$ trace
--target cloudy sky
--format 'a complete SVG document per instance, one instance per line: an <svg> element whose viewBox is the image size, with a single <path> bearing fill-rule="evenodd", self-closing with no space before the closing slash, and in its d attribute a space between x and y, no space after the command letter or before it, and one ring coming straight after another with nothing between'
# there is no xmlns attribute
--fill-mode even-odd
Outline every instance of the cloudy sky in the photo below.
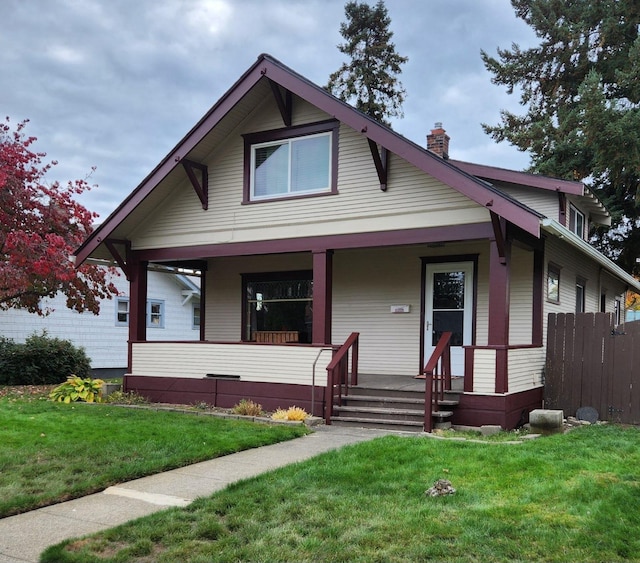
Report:
<svg viewBox="0 0 640 563"><path fill-rule="evenodd" d="M14 124L29 118L27 133L39 138L36 148L59 162L49 177L64 182L86 176L96 167L88 182L99 185L80 201L104 220L234 82L253 64L260 53L268 53L320 86L346 60L336 47L342 40L338 27L344 19L344 0L87 0L1 0L0 5L0 116L9 116ZM497 47L508 47L514 42L526 47L537 43L531 30L515 17L509 0L385 0L398 53L410 57L400 78L407 92L403 118L392 122L395 130L420 145L436 121L441 121L451 138L450 157L520 170L528 165L528 157L505 143L497 145L482 131L481 123L498 123L500 109L518 110L518 99L492 84L479 56L481 48L494 55Z"/></svg>

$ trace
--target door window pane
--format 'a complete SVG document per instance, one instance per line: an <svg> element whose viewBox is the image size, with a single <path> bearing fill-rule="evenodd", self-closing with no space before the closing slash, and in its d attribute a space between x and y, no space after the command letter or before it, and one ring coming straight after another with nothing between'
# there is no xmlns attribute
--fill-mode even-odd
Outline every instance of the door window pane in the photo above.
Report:
<svg viewBox="0 0 640 563"><path fill-rule="evenodd" d="M433 295L433 306L434 310L441 309L464 309L464 296L465 276L464 272L443 272L441 273L435 273L433 277L434 288Z"/></svg>

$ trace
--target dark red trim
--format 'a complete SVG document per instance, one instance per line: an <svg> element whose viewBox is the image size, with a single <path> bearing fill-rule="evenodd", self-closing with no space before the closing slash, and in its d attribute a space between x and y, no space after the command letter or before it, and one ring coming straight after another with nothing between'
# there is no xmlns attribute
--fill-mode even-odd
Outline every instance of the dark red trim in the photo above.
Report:
<svg viewBox="0 0 640 563"><path fill-rule="evenodd" d="M558 191L559 211L558 220L560 224L566 227L567 225L567 201L566 194Z"/></svg>
<svg viewBox="0 0 640 563"><path fill-rule="evenodd" d="M278 201L330 195L334 195L338 193L337 183L338 171L339 141L339 122L335 120L328 120L319 122L280 129L244 134L243 191L243 204L258 204ZM251 166L252 146L259 143L274 142L327 132L331 132L331 174L329 191L324 191L302 194L291 193L285 196L272 197L251 200Z"/></svg>
<svg viewBox="0 0 640 563"><path fill-rule="evenodd" d="M333 250L313 251L313 316L312 341L314 345L331 344L332 306L332 286L333 254Z"/></svg>
<svg viewBox="0 0 640 563"><path fill-rule="evenodd" d="M503 348L496 348L496 366L495 389L495 393L499 394L508 392L508 350Z"/></svg>
<svg viewBox="0 0 640 563"><path fill-rule="evenodd" d="M285 126L290 127L292 123L292 108L293 110L292 96L291 92L287 90L285 93L285 97L283 99L282 93L278 85L269 79L270 86L274 95L275 100L279 110Z"/></svg>
<svg viewBox="0 0 640 563"><path fill-rule="evenodd" d="M134 391L154 402L189 405L203 403L222 408L231 408L244 399L250 399L260 404L266 411L274 411L278 408L287 408L291 406L297 406L316 416L324 417L324 386L311 387L303 385L272 383L250 382L232 379L218 378L205 378L199 379L166 377L125 375L123 385L124 391Z"/></svg>
<svg viewBox="0 0 640 563"><path fill-rule="evenodd" d="M266 76L281 86L349 126L410 163L483 206L491 205L494 212L519 226L536 237L540 235L540 215L447 161L436 156L338 99L268 55L261 55L258 59L223 96L160 163L83 244L76 252L78 266L82 264L91 254L126 218L173 169L182 158L188 158L189 154L220 122L256 84Z"/></svg>
<svg viewBox="0 0 640 563"><path fill-rule="evenodd" d="M146 341L146 304L147 298L148 262L139 259L135 252L130 251L128 255L127 262L129 264L131 276L130 283L129 312L129 342L142 341ZM131 368L131 354L129 354L128 364Z"/></svg>
<svg viewBox="0 0 640 563"><path fill-rule="evenodd" d="M540 387L525 391L511 394L492 396L488 395L468 394L461 395L459 405L455 408L452 420L454 424L471 426L498 425L504 429L511 430L523 422L528 422L529 413L533 410L542 407L544 388Z"/></svg>
<svg viewBox="0 0 640 563"><path fill-rule="evenodd" d="M464 347L465 370L464 375L463 386L464 392L470 393L473 392L474 384L474 361L475 357L474 350L477 347Z"/></svg>
<svg viewBox="0 0 640 563"><path fill-rule="evenodd" d="M203 210L208 210L208 170L207 166L184 158L181 162L186 173L193 188L201 202ZM193 169L197 169L200 173L201 177L198 179Z"/></svg>
<svg viewBox="0 0 640 563"><path fill-rule="evenodd" d="M129 280L131 279L131 274L127 263L125 258L121 254L115 246L116 242L111 240L106 240L105 245L112 256L125 275L126 279ZM124 243L120 241L120 244L124 244L125 248L125 254L129 253L130 247L129 241L124 241Z"/></svg>
<svg viewBox="0 0 640 563"><path fill-rule="evenodd" d="M380 151L377 144L369 138L368 142L370 150L374 163L379 180L381 191L387 191L388 169L388 152L383 146Z"/></svg>
<svg viewBox="0 0 640 563"><path fill-rule="evenodd" d="M510 170L486 165L471 163L455 160L450 160L454 165L468 173L483 179L499 181L507 183L553 191L557 191L580 196L584 195L584 185L580 182L576 182L519 171Z"/></svg>
<svg viewBox="0 0 640 563"><path fill-rule="evenodd" d="M492 238L493 232L490 222L462 225L453 225L441 227L429 227L418 229L311 237L206 245L142 250L138 252L141 257L150 261L160 261L202 259L209 258L299 252L305 252L330 248L337 250L342 249L369 248L447 242L480 240Z"/></svg>

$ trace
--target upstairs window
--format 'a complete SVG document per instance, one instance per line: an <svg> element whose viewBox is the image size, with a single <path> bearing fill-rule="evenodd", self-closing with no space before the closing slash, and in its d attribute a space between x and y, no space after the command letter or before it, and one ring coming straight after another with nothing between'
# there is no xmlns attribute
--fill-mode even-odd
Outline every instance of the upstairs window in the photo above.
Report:
<svg viewBox="0 0 640 563"><path fill-rule="evenodd" d="M337 133L337 126L334 122L326 123L255 134L245 135L245 202L249 202L330 193L336 191Z"/></svg>
<svg viewBox="0 0 640 563"><path fill-rule="evenodd" d="M569 210L569 229L575 234L584 240L585 215L572 205L570 205Z"/></svg>

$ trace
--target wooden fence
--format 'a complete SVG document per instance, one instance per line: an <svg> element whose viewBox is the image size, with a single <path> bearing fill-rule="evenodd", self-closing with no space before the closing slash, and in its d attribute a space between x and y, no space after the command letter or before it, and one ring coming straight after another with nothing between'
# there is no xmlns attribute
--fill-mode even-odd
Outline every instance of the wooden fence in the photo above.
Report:
<svg viewBox="0 0 640 563"><path fill-rule="evenodd" d="M600 420L633 424L640 424L640 322L634 322L616 327L611 313L584 313L580 314L550 314L548 318L547 349L545 372L545 408L563 409L565 416L574 416L579 407L592 407L596 409Z"/></svg>

